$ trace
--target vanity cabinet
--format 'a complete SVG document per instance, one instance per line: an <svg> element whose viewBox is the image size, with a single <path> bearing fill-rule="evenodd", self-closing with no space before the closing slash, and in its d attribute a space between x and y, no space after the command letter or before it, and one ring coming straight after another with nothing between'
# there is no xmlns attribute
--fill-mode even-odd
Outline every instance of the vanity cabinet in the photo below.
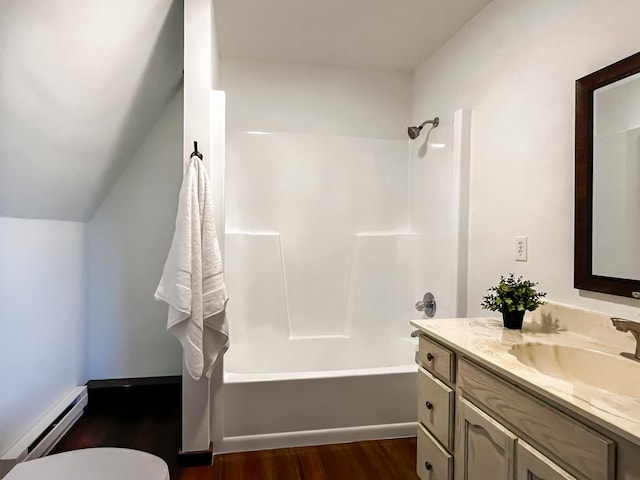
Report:
<svg viewBox="0 0 640 480"><path fill-rule="evenodd" d="M616 443L546 402L470 360L434 339L422 334L419 341L418 404L418 436L417 473L420 480L615 480Z"/></svg>

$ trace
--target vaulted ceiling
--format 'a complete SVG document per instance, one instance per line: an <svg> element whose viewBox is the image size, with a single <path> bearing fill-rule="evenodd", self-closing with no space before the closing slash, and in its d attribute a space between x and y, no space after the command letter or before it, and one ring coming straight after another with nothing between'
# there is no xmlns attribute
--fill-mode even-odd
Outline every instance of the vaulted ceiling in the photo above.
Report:
<svg viewBox="0 0 640 480"><path fill-rule="evenodd" d="M406 70L410 71L441 46L491 0L233 0L213 0L214 4L221 57L239 59Z"/></svg>
<svg viewBox="0 0 640 480"><path fill-rule="evenodd" d="M0 216L88 221L181 83L183 63L183 2L176 0L0 0ZM405 70L409 72L444 43L490 0L213 0L221 56L227 58Z"/></svg>
<svg viewBox="0 0 640 480"><path fill-rule="evenodd" d="M0 5L0 216L87 221L158 117L162 109L180 84L182 72L183 19L182 2L175 0L1 0Z"/></svg>

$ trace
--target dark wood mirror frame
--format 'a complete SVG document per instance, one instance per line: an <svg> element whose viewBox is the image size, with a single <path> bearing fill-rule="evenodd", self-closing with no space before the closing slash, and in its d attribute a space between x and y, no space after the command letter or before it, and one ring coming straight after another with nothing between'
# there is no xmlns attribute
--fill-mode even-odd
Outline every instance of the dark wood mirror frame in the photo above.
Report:
<svg viewBox="0 0 640 480"><path fill-rule="evenodd" d="M640 72L640 52L577 80L576 85L575 163L575 227L574 250L574 288L623 296L638 298L637 294L640 290L640 279L625 279L593 275L592 261L593 193L593 93L599 88Z"/></svg>

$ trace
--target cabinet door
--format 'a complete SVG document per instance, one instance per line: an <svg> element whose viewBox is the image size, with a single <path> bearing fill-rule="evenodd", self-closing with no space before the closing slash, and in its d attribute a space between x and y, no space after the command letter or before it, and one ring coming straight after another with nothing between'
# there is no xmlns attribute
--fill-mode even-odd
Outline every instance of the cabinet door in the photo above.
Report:
<svg viewBox="0 0 640 480"><path fill-rule="evenodd" d="M517 480L576 480L576 478L565 471L532 447L518 438L516 455L517 461Z"/></svg>
<svg viewBox="0 0 640 480"><path fill-rule="evenodd" d="M455 454L456 461L455 472L457 480L513 480L515 472L515 458L516 436L500 424L465 399L460 398L458 404L456 449Z"/></svg>

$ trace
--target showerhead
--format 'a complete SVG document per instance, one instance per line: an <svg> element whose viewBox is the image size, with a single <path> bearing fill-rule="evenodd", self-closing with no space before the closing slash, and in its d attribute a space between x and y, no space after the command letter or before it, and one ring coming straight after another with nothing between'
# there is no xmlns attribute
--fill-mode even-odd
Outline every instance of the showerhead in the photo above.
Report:
<svg viewBox="0 0 640 480"><path fill-rule="evenodd" d="M429 120L424 122L419 126L414 126L408 127L408 135L411 140L415 139L420 135L421 131L426 124L433 124L432 128L436 128L439 124L439 119L440 118L436 117L432 120Z"/></svg>
<svg viewBox="0 0 640 480"><path fill-rule="evenodd" d="M411 126L413 127L408 127L408 136L411 138L409 139L414 139L418 137L419 136L421 131L421 127Z"/></svg>

